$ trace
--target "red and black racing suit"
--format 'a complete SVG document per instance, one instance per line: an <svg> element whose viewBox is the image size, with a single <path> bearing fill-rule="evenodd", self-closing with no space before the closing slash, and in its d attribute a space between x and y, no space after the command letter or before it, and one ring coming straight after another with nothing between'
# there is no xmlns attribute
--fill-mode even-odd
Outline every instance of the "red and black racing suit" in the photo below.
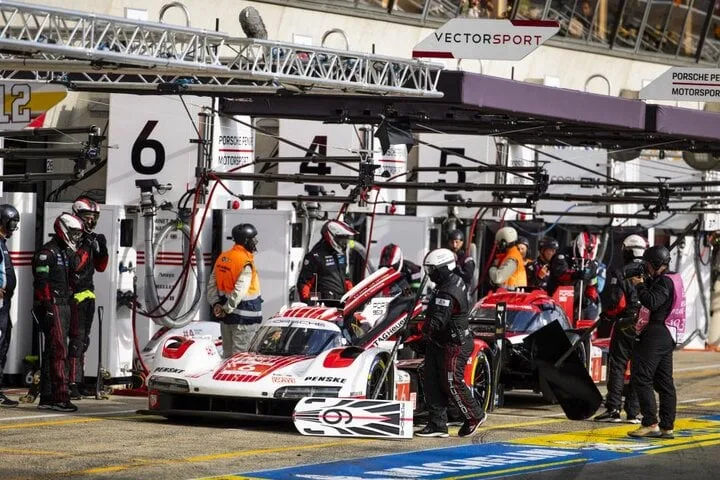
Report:
<svg viewBox="0 0 720 480"><path fill-rule="evenodd" d="M550 264L550 274L547 286L548 295L552 296L559 285L573 285L575 303L573 311L578 312L578 303L582 296L582 319L588 319L593 320L597 318L599 313L599 293L596 284L593 280L597 275L598 264L595 260L585 261L584 269L581 269L580 260L573 258L570 251L556 253L552 258ZM582 291L580 291L580 281L584 282Z"/></svg>
<svg viewBox="0 0 720 480"><path fill-rule="evenodd" d="M620 411L622 404L623 389L626 389L625 402L625 408L628 418L638 417L639 411L639 405L636 393L629 385L625 386L625 373L631 358L635 339L635 326L641 306L635 286L628 280L628 274L642 262L631 262L621 269L612 271L610 277L606 283L601 296L603 311L602 315L604 319L612 322L612 329L608 359L607 386L608 391L605 403L606 409Z"/></svg>
<svg viewBox="0 0 720 480"><path fill-rule="evenodd" d="M312 297L316 297L321 300L326 299L338 300L353 286L346 272L347 260L343 253L339 253L322 239L305 255L296 286L300 301L308 303Z"/></svg>
<svg viewBox="0 0 720 480"><path fill-rule="evenodd" d="M71 301L71 313L69 351L69 373L70 383L77 383L82 384L84 380L84 372L85 354L89 346L91 329L94 316L95 304L95 299L93 278L95 271L102 272L106 269L108 262L107 240L103 234L89 234L85 233L77 248L77 262L74 291Z"/></svg>
<svg viewBox="0 0 720 480"><path fill-rule="evenodd" d="M33 260L34 290L34 303L33 308L45 337L41 373L40 404L59 404L69 402L68 387L68 379L66 373L67 348L66 343L68 337L71 312L69 302L72 295L71 287L76 261L74 252L54 238L38 249Z"/></svg>
<svg viewBox="0 0 720 480"><path fill-rule="evenodd" d="M468 317L470 306L467 297L467 289L462 278L452 271L444 281L440 282L429 298L423 329L429 340L426 352L423 371L424 387L429 416L427 425L438 430L447 431L447 413L448 401L452 402L468 422L479 421L485 415L481 407L471 393L464 381L464 370L473 348L473 341L468 328Z"/></svg>

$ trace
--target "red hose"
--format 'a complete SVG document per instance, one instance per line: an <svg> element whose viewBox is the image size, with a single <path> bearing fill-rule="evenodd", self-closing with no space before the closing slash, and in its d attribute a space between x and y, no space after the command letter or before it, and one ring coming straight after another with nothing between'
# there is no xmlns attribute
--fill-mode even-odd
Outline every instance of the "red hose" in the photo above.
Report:
<svg viewBox="0 0 720 480"><path fill-rule="evenodd" d="M132 303L132 310L131 321L133 338L134 348L141 367L145 376L148 376L149 371L143 360L140 349L139 344L136 327L137 309L137 303L133 298Z"/></svg>

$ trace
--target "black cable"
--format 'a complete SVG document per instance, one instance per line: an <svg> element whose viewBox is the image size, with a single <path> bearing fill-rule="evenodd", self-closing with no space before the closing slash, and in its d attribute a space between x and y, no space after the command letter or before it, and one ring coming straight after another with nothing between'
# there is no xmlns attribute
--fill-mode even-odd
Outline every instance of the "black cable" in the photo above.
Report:
<svg viewBox="0 0 720 480"><path fill-rule="evenodd" d="M82 177L69 180L65 182L58 187L47 195L46 201L58 201L59 194L64 190L78 183L83 180L90 178L91 176L95 174L103 167L107 164L107 160L101 160L91 169L85 173ZM54 195L54 199L50 198Z"/></svg>

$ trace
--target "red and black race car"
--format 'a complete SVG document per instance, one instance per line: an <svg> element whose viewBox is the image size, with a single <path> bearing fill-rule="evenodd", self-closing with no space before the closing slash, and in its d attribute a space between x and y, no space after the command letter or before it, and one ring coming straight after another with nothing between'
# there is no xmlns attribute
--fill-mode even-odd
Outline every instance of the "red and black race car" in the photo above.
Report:
<svg viewBox="0 0 720 480"><path fill-rule="evenodd" d="M535 359L537 351L531 334L556 321L572 344L579 340L582 333L593 322L573 322L568 315L565 303L549 296L542 289L528 292L512 292L501 289L485 297L476 303L470 315L470 329L476 339L484 341L488 348L485 354L490 360L495 375L497 375L496 406L502 406L504 391L515 390L531 390L541 394L549 401L555 401L553 393L544 383L539 375ZM576 354L590 370L591 376L601 373L602 352L588 340L576 348ZM504 304L506 309L504 330L497 322L497 304ZM568 299L564 291L562 300Z"/></svg>

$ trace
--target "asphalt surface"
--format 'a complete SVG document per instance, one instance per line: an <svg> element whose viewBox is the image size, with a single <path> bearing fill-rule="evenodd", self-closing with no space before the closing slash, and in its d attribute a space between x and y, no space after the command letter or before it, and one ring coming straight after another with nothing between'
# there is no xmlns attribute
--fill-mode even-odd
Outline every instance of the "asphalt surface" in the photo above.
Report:
<svg viewBox="0 0 720 480"><path fill-rule="evenodd" d="M514 448L527 444L580 449L587 444L608 446L636 427L625 423L612 425L567 420L559 406L546 404L536 396L528 394L507 394L505 406L491 414L479 433L471 439L458 438L451 426L451 438L399 440L355 439L300 436L291 424L240 421L171 423L162 418L135 414L136 410L146 408L146 399L115 395L108 400L78 400L79 411L71 415L37 409L35 404L0 410L0 479L21 479L186 479L216 476L220 478L281 478L277 475L248 472L334 461L344 461L336 470L339 476L343 466L359 468L376 456L454 446L471 446L473 456L495 453L511 442ZM518 466L490 472L433 476L415 473L415 477L438 478L495 478L512 475L521 478L543 479L568 478L608 479L610 475L622 478L683 478L692 479L717 478L720 465L720 421L703 429L700 418L720 414L720 353L680 352L675 355L675 378L678 391L678 431L685 427L684 439L666 443L651 454L605 458L605 453L598 453L593 461L572 458L566 461L544 462L544 467ZM422 456L445 455L444 450L439 453L423 452ZM7 392L12 399L25 391Z"/></svg>

